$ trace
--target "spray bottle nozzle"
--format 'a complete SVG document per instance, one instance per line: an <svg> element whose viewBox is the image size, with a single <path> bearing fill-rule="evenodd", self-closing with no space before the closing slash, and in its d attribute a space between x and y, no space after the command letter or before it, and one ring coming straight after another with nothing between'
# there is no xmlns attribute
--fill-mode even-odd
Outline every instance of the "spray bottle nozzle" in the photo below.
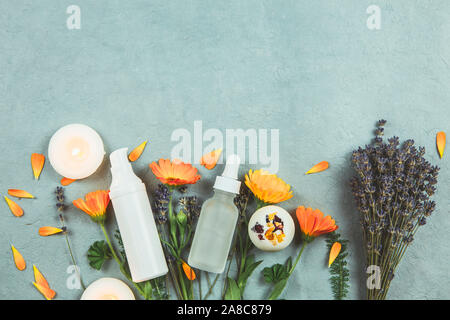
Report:
<svg viewBox="0 0 450 320"><path fill-rule="evenodd" d="M127 152L128 154L128 148L122 148L115 151L110 154L110 160L112 168L116 168L127 167L129 164L128 157Z"/></svg>
<svg viewBox="0 0 450 320"><path fill-rule="evenodd" d="M141 181L135 174L128 159L128 148L121 148L111 153L110 157L112 180L110 196L114 195L113 189L123 186L135 183L141 183Z"/></svg>

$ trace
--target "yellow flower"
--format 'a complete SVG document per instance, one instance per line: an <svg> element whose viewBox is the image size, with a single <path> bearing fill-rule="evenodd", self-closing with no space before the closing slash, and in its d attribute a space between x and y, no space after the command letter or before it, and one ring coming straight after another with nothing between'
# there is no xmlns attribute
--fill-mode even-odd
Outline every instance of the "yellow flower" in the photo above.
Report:
<svg viewBox="0 0 450 320"><path fill-rule="evenodd" d="M245 177L245 183L255 196L257 198L261 201L268 204L268 203L275 204L289 199L293 197L291 187L275 174L271 174L267 171L261 169L256 171L250 170L249 172Z"/></svg>
<svg viewBox="0 0 450 320"><path fill-rule="evenodd" d="M106 210L110 200L109 191L102 190L98 190L87 194L86 193L85 200L81 199L81 198L73 201L74 206L83 211L91 217L94 222L103 223L106 217L105 216Z"/></svg>

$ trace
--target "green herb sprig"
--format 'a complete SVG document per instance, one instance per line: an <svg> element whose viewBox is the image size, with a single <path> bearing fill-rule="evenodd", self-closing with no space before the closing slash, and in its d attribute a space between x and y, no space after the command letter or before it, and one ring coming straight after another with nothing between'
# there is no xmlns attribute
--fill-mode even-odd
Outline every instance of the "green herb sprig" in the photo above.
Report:
<svg viewBox="0 0 450 320"><path fill-rule="evenodd" d="M333 295L335 300L344 300L348 293L349 283L349 277L350 273L347 267L347 261L346 259L348 255L347 248L348 240L342 239L340 233L334 232L327 235L326 244L327 242L328 253L332 247L335 242L339 242L341 245L341 249L338 255L332 264L329 269L330 277L330 282Z"/></svg>

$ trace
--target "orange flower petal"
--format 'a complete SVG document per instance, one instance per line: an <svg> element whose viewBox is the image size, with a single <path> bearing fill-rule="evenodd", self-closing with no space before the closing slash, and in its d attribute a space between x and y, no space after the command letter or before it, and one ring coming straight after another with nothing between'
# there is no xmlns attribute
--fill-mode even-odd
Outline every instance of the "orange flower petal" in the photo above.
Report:
<svg viewBox="0 0 450 320"><path fill-rule="evenodd" d="M39 230L39 235L44 236L48 236L60 233L64 231L64 230L59 228L48 226L44 226L46 227L41 227Z"/></svg>
<svg viewBox="0 0 450 320"><path fill-rule="evenodd" d="M50 300L54 298L56 294L56 292L48 287L47 287L35 282L33 282L33 284L44 297L48 300Z"/></svg>
<svg viewBox="0 0 450 320"><path fill-rule="evenodd" d="M60 185L67 186L74 182L75 180L76 182L76 179L72 179L64 177L63 177L60 182L62 184Z"/></svg>
<svg viewBox="0 0 450 320"><path fill-rule="evenodd" d="M10 209L14 216L19 217L23 215L23 210L18 204L11 200L7 197L6 196L4 197Z"/></svg>
<svg viewBox="0 0 450 320"><path fill-rule="evenodd" d="M319 209L314 210L311 208L306 208L303 206L299 206L296 211L296 215L302 232L308 237L312 237L314 238L323 234L329 233L334 231L338 229L338 227L335 223L335 220L329 216L325 216Z"/></svg>
<svg viewBox="0 0 450 320"><path fill-rule="evenodd" d="M314 166L308 171L304 174L308 174L317 173L325 170L328 169L329 165L330 164L326 161L322 161Z"/></svg>
<svg viewBox="0 0 450 320"><path fill-rule="evenodd" d="M17 249L12 245L11 246L11 247L13 254L14 261L16 266L18 270L23 271L26 267L26 263L23 257Z"/></svg>
<svg viewBox="0 0 450 320"><path fill-rule="evenodd" d="M182 267L187 278L192 281L196 279L196 275L194 271L187 263L183 261L182 266Z"/></svg>
<svg viewBox="0 0 450 320"><path fill-rule="evenodd" d="M200 165L204 166L205 168L209 170L213 169L216 165L219 159L223 149L221 148L222 149L217 149L210 152L202 156L202 157L200 160Z"/></svg>
<svg viewBox="0 0 450 320"><path fill-rule="evenodd" d="M265 170L262 169L258 170L249 170L245 177L245 183L246 185L258 199L265 203L271 203L275 204L289 199L293 197L291 186L285 182L275 174L272 174Z"/></svg>
<svg viewBox="0 0 450 320"><path fill-rule="evenodd" d="M329 267L330 267L339 254L341 250L341 243L337 242L334 242L330 251L329 258Z"/></svg>
<svg viewBox="0 0 450 320"><path fill-rule="evenodd" d="M441 158L442 158L444 153L446 142L446 136L445 132L438 132L436 138L436 142L440 157Z"/></svg>
<svg viewBox="0 0 450 320"><path fill-rule="evenodd" d="M34 198L34 196L26 191L17 189L8 189L8 194L15 197L20 198Z"/></svg>
<svg viewBox="0 0 450 320"><path fill-rule="evenodd" d="M145 141L137 147L130 153L128 157L131 162L133 162L137 160L141 155L146 147L147 141Z"/></svg>
<svg viewBox="0 0 450 320"><path fill-rule="evenodd" d="M165 184L179 186L187 184L194 184L202 177L196 172L198 172L197 168L193 167L191 164L182 162L183 161L175 159L172 162L168 159L161 159L157 162L159 163L153 162L149 166L156 177L158 179Z"/></svg>
<svg viewBox="0 0 450 320"><path fill-rule="evenodd" d="M34 152L31 156L31 163L35 179L38 180L42 170L44 166L45 160L45 156L41 154L35 153Z"/></svg>
<svg viewBox="0 0 450 320"><path fill-rule="evenodd" d="M47 281L40 271L39 270L35 265L33 265L33 269L35 281L38 284L44 287L48 287L49 289L49 285Z"/></svg>

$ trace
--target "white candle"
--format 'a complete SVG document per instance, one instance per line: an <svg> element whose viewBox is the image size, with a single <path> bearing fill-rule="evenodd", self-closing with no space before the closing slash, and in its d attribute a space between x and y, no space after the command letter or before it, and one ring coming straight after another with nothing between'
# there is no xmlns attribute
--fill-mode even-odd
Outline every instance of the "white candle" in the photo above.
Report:
<svg viewBox="0 0 450 320"><path fill-rule="evenodd" d="M101 138L96 131L86 125L78 124L70 124L59 129L51 138L48 151L49 160L55 171L64 177L72 179L82 179L88 177L96 171L103 161L105 153L103 142Z"/></svg>
<svg viewBox="0 0 450 320"><path fill-rule="evenodd" d="M122 281L114 278L100 278L89 285L83 293L80 300L135 300L133 293L129 287Z"/></svg>

